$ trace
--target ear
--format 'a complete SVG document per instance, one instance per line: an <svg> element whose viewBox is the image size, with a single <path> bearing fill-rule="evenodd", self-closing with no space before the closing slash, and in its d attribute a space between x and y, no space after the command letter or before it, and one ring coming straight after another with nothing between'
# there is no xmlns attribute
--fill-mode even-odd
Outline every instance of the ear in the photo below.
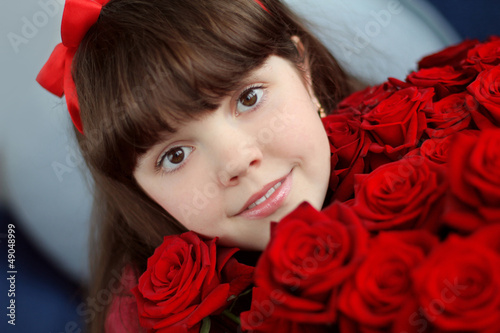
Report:
<svg viewBox="0 0 500 333"><path fill-rule="evenodd" d="M310 68L309 59L308 55L303 44L301 40L298 36L294 35L290 38L297 50L302 61L299 68L303 77L304 82L311 97L317 105L319 103L314 93Z"/></svg>

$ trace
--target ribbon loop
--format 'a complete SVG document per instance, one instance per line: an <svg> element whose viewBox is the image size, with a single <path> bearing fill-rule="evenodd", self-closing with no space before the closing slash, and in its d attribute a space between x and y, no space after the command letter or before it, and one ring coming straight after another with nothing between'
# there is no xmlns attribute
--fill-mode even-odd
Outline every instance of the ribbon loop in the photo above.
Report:
<svg viewBox="0 0 500 333"><path fill-rule="evenodd" d="M48 60L44 65L40 71L36 79L45 89L56 95L61 98L64 93L64 76L59 73L64 73L65 69L65 60L67 48L61 43L55 47Z"/></svg>
<svg viewBox="0 0 500 333"><path fill-rule="evenodd" d="M62 42L67 47L78 47L84 36L92 25L97 22L102 6L103 5L92 0L67 0L64 9L61 30Z"/></svg>
<svg viewBox="0 0 500 333"><path fill-rule="evenodd" d="M58 44L53 51L45 64L40 71L36 79L39 84L46 89L59 97L65 94L68 110L72 120L76 128L83 134L83 129L80 115L80 111L75 84L73 80L71 71L74 56L79 45L91 26L96 23L100 14L102 7L110 0L66 0L62 21L61 30L62 43Z"/></svg>

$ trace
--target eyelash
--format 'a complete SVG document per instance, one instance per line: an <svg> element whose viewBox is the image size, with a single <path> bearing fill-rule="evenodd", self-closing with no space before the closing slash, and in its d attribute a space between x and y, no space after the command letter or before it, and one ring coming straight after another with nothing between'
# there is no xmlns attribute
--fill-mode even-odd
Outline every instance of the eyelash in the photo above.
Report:
<svg viewBox="0 0 500 333"><path fill-rule="evenodd" d="M169 148L162 153L157 160L156 164L155 165L155 170L157 173L164 174L172 174L178 171L183 168L186 163L186 160L189 159L189 155L196 149L193 147L179 145L181 146L176 146ZM172 150L177 148L181 148L183 147L187 147L191 148L191 150L189 154L184 160L179 167L171 170L165 170L165 168L163 168L163 164L166 157L167 159L167 154Z"/></svg>
<svg viewBox="0 0 500 333"><path fill-rule="evenodd" d="M238 116L244 113L247 113L255 111L259 109L264 101L266 100L266 88L264 85L260 84L254 84L243 89L241 93L237 98L235 104L235 110L236 116ZM256 105L251 107L249 111L243 112L238 112L237 107L240 100L247 95L248 95L249 91L255 90L259 89L263 90L263 93L260 99L258 100Z"/></svg>

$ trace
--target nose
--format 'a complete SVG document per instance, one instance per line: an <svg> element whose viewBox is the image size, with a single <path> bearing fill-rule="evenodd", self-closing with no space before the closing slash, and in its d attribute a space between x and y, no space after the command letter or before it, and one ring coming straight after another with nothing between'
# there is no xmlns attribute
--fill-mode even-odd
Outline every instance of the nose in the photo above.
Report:
<svg viewBox="0 0 500 333"><path fill-rule="evenodd" d="M238 184L241 178L253 170L258 168L261 164L263 156L261 148L258 143L256 137L239 129L234 129L231 131L227 131L219 137L218 144L217 178L223 186L233 186Z"/></svg>

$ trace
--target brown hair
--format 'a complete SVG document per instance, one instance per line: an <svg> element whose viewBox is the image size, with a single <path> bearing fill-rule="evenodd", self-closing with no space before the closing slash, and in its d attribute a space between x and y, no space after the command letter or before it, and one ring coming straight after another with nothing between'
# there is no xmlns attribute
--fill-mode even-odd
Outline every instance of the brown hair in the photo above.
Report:
<svg viewBox="0 0 500 333"><path fill-rule="evenodd" d="M221 98L228 95L236 84L265 61L272 54L293 61L299 68L302 61L291 39L294 35L299 37L307 54L315 94L326 110L332 110L338 101L352 91L349 79L325 47L309 33L300 20L280 0L260 0L269 11L265 11L253 0L111 0L102 10L97 23L91 27L80 46L74 60L73 74L77 89L85 136L76 133L83 154L95 181L96 212L93 233L96 243L93 248L91 297L109 288L109 281L127 265L135 268L139 274L144 271L147 259L161 242L164 235L184 232L184 228L142 191L132 176L138 157L159 140L159 133L175 130L168 118L181 122L216 109ZM89 331L103 332L106 310L92 314ZM109 304L101 304L105 310Z"/></svg>

